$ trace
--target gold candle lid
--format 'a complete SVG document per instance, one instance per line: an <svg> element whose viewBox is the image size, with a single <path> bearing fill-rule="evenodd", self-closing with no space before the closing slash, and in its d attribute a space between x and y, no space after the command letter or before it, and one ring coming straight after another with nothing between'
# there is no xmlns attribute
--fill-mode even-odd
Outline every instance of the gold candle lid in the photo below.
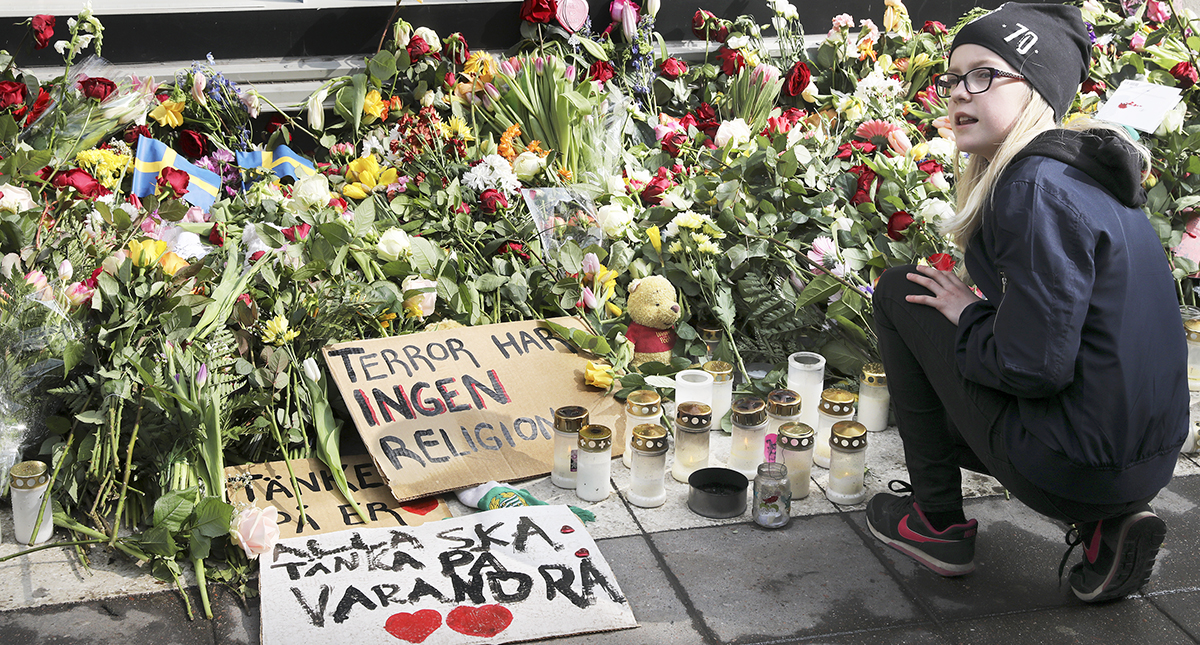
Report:
<svg viewBox="0 0 1200 645"><path fill-rule="evenodd" d="M612 441L612 432L608 427L596 424L591 424L583 427L579 432L578 447L585 452L594 453L605 452L610 449Z"/></svg>
<svg viewBox="0 0 1200 645"><path fill-rule="evenodd" d="M707 343L713 343L721 341L723 334L723 330L719 324L713 321L707 321L696 324L695 328L701 340Z"/></svg>
<svg viewBox="0 0 1200 645"><path fill-rule="evenodd" d="M815 433L810 425L799 422L788 422L780 426L777 437L777 444L787 450L802 451L813 447Z"/></svg>
<svg viewBox="0 0 1200 645"><path fill-rule="evenodd" d="M704 362L703 369L713 376L714 383L718 382L733 381L733 368L732 364L722 361L714 361Z"/></svg>
<svg viewBox="0 0 1200 645"><path fill-rule="evenodd" d="M1200 319L1193 319L1184 322L1187 340L1193 342L1200 342Z"/></svg>
<svg viewBox="0 0 1200 645"><path fill-rule="evenodd" d="M676 409L676 415L677 427L686 431L706 431L710 429L712 422L712 410L709 405L697 402L685 402L678 405Z"/></svg>
<svg viewBox="0 0 1200 645"><path fill-rule="evenodd" d="M44 462L32 460L19 463L11 467L10 472L11 487L15 489L26 490L38 488L47 484L49 480L48 467Z"/></svg>
<svg viewBox="0 0 1200 645"><path fill-rule="evenodd" d="M768 396L767 403L767 412L775 416L786 417L790 417L798 414L801 406L801 396L796 392L789 389L781 389L772 391Z"/></svg>
<svg viewBox="0 0 1200 645"><path fill-rule="evenodd" d="M634 449L657 454L667 451L668 444L666 429L657 424L640 424L635 427L632 432L631 444Z"/></svg>
<svg viewBox="0 0 1200 645"><path fill-rule="evenodd" d="M734 401L731 406L732 412L732 421L735 425L746 426L757 426L766 422L766 407L764 402L760 399L756 397L743 397Z"/></svg>
<svg viewBox="0 0 1200 645"><path fill-rule="evenodd" d="M885 386L887 382L883 366L881 363L868 363L863 365L862 370L862 383L877 386Z"/></svg>
<svg viewBox="0 0 1200 645"><path fill-rule="evenodd" d="M589 423L589 413L587 409L581 406L565 406L557 408L554 412L554 425L556 431L566 433L576 433Z"/></svg>
<svg viewBox="0 0 1200 645"><path fill-rule="evenodd" d="M819 411L828 415L835 416L845 416L853 413L854 394L846 390L835 388L829 388L822 392L819 407Z"/></svg>
<svg viewBox="0 0 1200 645"><path fill-rule="evenodd" d="M658 416L661 412L661 397L655 390L638 390L629 394L626 401L626 412L639 416Z"/></svg>
<svg viewBox="0 0 1200 645"><path fill-rule="evenodd" d="M855 421L841 421L832 425L830 440L830 446L841 450L855 452L863 450L867 447L867 432L865 426Z"/></svg>

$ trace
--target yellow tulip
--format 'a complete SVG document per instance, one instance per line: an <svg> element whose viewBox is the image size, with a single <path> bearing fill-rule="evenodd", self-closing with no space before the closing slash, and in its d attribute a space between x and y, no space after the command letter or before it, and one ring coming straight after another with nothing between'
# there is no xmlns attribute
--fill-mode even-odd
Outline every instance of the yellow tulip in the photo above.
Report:
<svg viewBox="0 0 1200 645"><path fill-rule="evenodd" d="M185 101L172 101L168 100L161 103L155 109L150 112L149 116L157 121L160 126L179 127L183 122L182 113L185 106Z"/></svg>
<svg viewBox="0 0 1200 645"><path fill-rule="evenodd" d="M614 380L610 366L603 363L588 361L585 371L585 384L595 387L607 389L612 386Z"/></svg>
<svg viewBox="0 0 1200 645"><path fill-rule="evenodd" d="M344 185L342 192L343 196L351 199L360 200L365 199L368 193L363 188L361 184L355 183Z"/></svg>
<svg viewBox="0 0 1200 645"><path fill-rule="evenodd" d="M158 262L162 267L165 274L173 276L182 268L189 266L189 263L180 256L173 252L167 252L159 258Z"/></svg>
<svg viewBox="0 0 1200 645"><path fill-rule="evenodd" d="M613 318L621 316L623 312L622 309L611 302L606 302L605 305L606 309Z"/></svg>
<svg viewBox="0 0 1200 645"><path fill-rule="evenodd" d="M646 232L650 242L657 253L661 254L661 237L658 225L648 228Z"/></svg>
<svg viewBox="0 0 1200 645"><path fill-rule="evenodd" d="M157 262L167 251L167 243L160 240L151 240L147 239L142 241L134 240L130 240L128 244L130 252L130 257L135 266L150 266Z"/></svg>
<svg viewBox="0 0 1200 645"><path fill-rule="evenodd" d="M398 171L394 168L388 168L379 175L377 181L378 186L385 187L397 182L398 177Z"/></svg>

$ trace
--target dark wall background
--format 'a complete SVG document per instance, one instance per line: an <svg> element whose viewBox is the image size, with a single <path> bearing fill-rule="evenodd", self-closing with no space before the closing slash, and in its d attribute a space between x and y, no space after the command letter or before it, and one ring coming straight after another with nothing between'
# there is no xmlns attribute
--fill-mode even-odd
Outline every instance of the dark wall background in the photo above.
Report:
<svg viewBox="0 0 1200 645"><path fill-rule="evenodd" d="M106 29L102 55L113 63L201 60L210 52L219 59L324 56L374 53L394 7L386 6L337 9L308 9L242 12L99 15ZM476 4L468 1L453 5L402 4L398 14L415 26L428 26L442 36L459 30L473 49L505 50L518 41L520 1ZM663 0L656 26L667 41L691 40L690 21L697 8L703 8L727 19L751 13L764 25L772 15L765 0ZM857 19L870 18L881 26L885 6L882 0L849 0L842 2L809 2L794 0L809 34L827 31L833 16L847 12ZM907 5L916 27L931 19L951 24L963 13L975 5L993 8L1002 0L911 0ZM34 52L27 42L18 55L19 66L61 65L62 59L51 47ZM0 19L0 48L13 52L28 28L13 24L18 19ZM607 0L591 0L593 26L598 32L610 23ZM65 34L67 16L60 16L56 25L56 39Z"/></svg>

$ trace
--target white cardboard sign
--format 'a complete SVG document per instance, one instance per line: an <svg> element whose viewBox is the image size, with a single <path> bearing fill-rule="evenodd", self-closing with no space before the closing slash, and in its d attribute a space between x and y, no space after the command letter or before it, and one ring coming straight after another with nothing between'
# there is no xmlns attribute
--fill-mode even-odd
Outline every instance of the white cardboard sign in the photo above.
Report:
<svg viewBox="0 0 1200 645"><path fill-rule="evenodd" d="M1097 112L1096 118L1128 126L1147 133L1155 132L1168 112L1180 101L1181 89L1136 80L1128 79L1122 83L1108 100Z"/></svg>
<svg viewBox="0 0 1200 645"><path fill-rule="evenodd" d="M438 645L512 642L638 626L614 575L585 528L565 505L501 508L415 527L365 529L280 540L271 556L262 556L260 575L262 644L267 645L297 645L351 642L360 645L411 643Z"/></svg>

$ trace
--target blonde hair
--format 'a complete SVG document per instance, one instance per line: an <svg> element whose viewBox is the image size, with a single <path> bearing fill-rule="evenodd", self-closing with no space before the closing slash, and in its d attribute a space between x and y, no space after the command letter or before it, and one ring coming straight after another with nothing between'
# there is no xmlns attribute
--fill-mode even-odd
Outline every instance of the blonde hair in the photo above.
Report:
<svg viewBox="0 0 1200 645"><path fill-rule="evenodd" d="M1079 116L1060 126L1056 124L1052 108L1039 93L1030 88L1028 99L990 162L978 154L971 155L964 166L961 162L961 155L955 156L956 192L956 211L954 215L943 220L938 228L961 249L966 248L972 235L979 226L983 212L989 207L1000 177L1016 155L1041 133L1058 128L1075 131L1102 129L1114 132L1123 138L1135 149L1141 160L1143 181L1150 172L1150 153L1146 147L1132 140L1127 131L1119 126L1087 116Z"/></svg>

